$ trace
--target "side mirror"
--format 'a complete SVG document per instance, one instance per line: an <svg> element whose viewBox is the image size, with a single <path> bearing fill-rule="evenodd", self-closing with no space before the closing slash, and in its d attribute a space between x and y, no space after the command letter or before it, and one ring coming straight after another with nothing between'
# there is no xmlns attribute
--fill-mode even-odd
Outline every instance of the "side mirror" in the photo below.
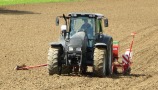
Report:
<svg viewBox="0 0 158 90"><path fill-rule="evenodd" d="M108 27L108 19L106 19L108 18L104 19L104 27Z"/></svg>
<svg viewBox="0 0 158 90"><path fill-rule="evenodd" d="M59 26L59 19L60 18L56 17L56 26Z"/></svg>

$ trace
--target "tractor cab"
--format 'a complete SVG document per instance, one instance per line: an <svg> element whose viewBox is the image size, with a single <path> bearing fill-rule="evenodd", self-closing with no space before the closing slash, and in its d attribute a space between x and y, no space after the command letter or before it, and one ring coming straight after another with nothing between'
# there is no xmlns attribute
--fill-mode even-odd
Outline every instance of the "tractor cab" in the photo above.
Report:
<svg viewBox="0 0 158 90"><path fill-rule="evenodd" d="M102 32L103 32L102 27L102 19L104 19L104 16L102 14L90 13L70 13L68 16L72 17L70 19L70 27L69 29L71 37L74 33L82 31L86 32L89 38L90 39L94 39L95 34ZM104 21L106 28L108 25L108 21L106 18Z"/></svg>
<svg viewBox="0 0 158 90"><path fill-rule="evenodd" d="M97 38L100 33L103 33L102 22L103 18L104 20L104 26L107 27L108 27L108 19L105 18L102 14L92 13L69 13L68 16L62 15L64 16L58 16L56 20L57 26L59 23L59 21L58 17L63 18L64 18L65 22L65 25L62 25L61 27L63 34L61 35L63 35L69 39L69 38L73 37L76 33L81 32L85 32L86 35L88 39L88 47L93 47L95 43L96 42L94 42L96 38Z"/></svg>
<svg viewBox="0 0 158 90"><path fill-rule="evenodd" d="M85 34L87 34L89 39L94 39L95 33L95 19L93 18L85 17L81 16L83 17L72 17L70 20L70 36L73 36L76 32L80 32L83 31L87 33Z"/></svg>
<svg viewBox="0 0 158 90"><path fill-rule="evenodd" d="M104 16L102 14L88 13L70 13L68 16L72 17L70 19L70 26L69 30L70 34L70 37L74 35L75 33L80 32L85 32L87 36L88 40L88 47L93 47L95 43L96 42L94 42L97 37L96 36L103 32L102 27L102 19L104 19ZM105 19L105 23L106 25L104 26L108 26L108 21L109 20Z"/></svg>

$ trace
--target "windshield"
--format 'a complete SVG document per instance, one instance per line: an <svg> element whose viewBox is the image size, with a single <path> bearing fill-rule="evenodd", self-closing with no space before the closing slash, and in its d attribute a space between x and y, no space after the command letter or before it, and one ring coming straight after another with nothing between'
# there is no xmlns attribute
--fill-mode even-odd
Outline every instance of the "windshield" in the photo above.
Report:
<svg viewBox="0 0 158 90"><path fill-rule="evenodd" d="M73 17L75 18L71 18L71 23L70 28L71 26L70 35L71 37L73 35L77 32L83 31L87 33L85 34L87 34L89 39L93 39L93 38L95 34L95 29L94 31L95 27L95 19L94 18L84 17Z"/></svg>

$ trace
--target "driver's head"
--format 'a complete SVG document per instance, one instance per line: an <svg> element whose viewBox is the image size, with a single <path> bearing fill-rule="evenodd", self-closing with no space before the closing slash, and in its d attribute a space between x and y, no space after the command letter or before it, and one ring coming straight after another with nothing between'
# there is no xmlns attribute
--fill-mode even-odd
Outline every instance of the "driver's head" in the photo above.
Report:
<svg viewBox="0 0 158 90"><path fill-rule="evenodd" d="M84 23L88 23L88 20L87 19L83 19Z"/></svg>

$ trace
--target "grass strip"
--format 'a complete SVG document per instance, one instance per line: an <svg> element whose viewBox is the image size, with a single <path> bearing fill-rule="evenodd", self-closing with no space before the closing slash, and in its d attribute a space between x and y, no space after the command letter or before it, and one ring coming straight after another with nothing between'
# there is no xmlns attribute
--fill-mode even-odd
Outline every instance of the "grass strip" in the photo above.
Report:
<svg viewBox="0 0 158 90"><path fill-rule="evenodd" d="M52 2L65 2L78 1L76 0L0 0L0 6L9 5L21 4L25 4L38 3Z"/></svg>

